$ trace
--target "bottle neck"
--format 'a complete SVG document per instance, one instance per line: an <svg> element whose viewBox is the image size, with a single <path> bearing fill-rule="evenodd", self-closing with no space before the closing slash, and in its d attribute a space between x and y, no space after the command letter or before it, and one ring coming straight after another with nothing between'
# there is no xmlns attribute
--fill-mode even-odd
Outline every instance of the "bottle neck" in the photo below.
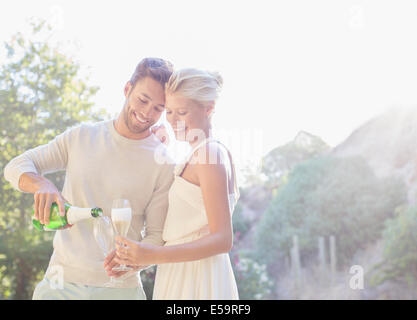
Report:
<svg viewBox="0 0 417 320"><path fill-rule="evenodd" d="M85 208L73 207L74 206L70 207L67 213L67 222L72 225L73 224L77 223L79 221L89 218L94 218L102 216L102 209L100 208Z"/></svg>
<svg viewBox="0 0 417 320"><path fill-rule="evenodd" d="M91 211L91 216L96 217L101 217L103 214L103 210L101 208L95 207L96 208L92 208Z"/></svg>

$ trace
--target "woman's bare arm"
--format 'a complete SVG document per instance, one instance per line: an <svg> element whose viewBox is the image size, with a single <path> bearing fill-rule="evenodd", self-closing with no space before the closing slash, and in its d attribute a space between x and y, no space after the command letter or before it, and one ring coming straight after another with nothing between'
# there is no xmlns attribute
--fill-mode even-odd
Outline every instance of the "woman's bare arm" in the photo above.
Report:
<svg viewBox="0 0 417 320"><path fill-rule="evenodd" d="M169 246L159 247L138 243L121 237L117 239L131 248L125 252L122 246L118 246L118 263L137 264L155 264L179 262L198 260L206 258L217 254L229 252L232 248L233 238L231 215L229 206L227 180L228 182L228 175L224 163L220 162L215 164L209 164L201 163L193 164L193 168L197 175L202 193L207 216L210 233L197 240L188 243ZM208 146L209 152L219 152L216 143Z"/></svg>

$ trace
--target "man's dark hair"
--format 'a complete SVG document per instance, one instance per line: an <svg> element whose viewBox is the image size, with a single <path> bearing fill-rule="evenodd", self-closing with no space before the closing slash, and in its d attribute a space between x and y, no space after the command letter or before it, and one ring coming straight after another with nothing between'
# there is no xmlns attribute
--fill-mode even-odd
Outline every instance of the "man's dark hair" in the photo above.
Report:
<svg viewBox="0 0 417 320"><path fill-rule="evenodd" d="M146 77L150 77L161 84L164 88L166 83L170 77L173 71L173 65L168 61L158 58L149 58L149 57L141 60L137 66L130 80L133 88L136 83Z"/></svg>

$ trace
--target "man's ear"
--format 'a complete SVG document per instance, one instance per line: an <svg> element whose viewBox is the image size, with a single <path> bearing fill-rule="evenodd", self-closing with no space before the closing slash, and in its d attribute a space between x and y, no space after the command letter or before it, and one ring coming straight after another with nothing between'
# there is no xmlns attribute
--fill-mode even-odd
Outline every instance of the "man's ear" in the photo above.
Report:
<svg viewBox="0 0 417 320"><path fill-rule="evenodd" d="M124 94L127 99L130 93L133 88L133 87L130 81L128 81L125 86L124 90Z"/></svg>

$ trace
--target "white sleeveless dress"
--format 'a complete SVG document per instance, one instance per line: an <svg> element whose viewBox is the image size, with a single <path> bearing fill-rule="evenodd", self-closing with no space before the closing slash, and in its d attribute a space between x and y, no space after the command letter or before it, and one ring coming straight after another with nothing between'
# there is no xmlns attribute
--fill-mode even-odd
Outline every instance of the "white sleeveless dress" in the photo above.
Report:
<svg viewBox="0 0 417 320"><path fill-rule="evenodd" d="M199 260L185 262L161 264L157 266L153 295L153 300L208 300L239 299L236 284L228 252ZM216 140L209 138L199 143L191 152L185 162L176 165L174 172L176 177L169 191L169 206L163 232L163 237L166 246L190 242L209 234L208 223L201 188L189 182L180 176L186 164L194 152L205 143ZM229 194L230 211L232 215L237 200L234 194Z"/></svg>

